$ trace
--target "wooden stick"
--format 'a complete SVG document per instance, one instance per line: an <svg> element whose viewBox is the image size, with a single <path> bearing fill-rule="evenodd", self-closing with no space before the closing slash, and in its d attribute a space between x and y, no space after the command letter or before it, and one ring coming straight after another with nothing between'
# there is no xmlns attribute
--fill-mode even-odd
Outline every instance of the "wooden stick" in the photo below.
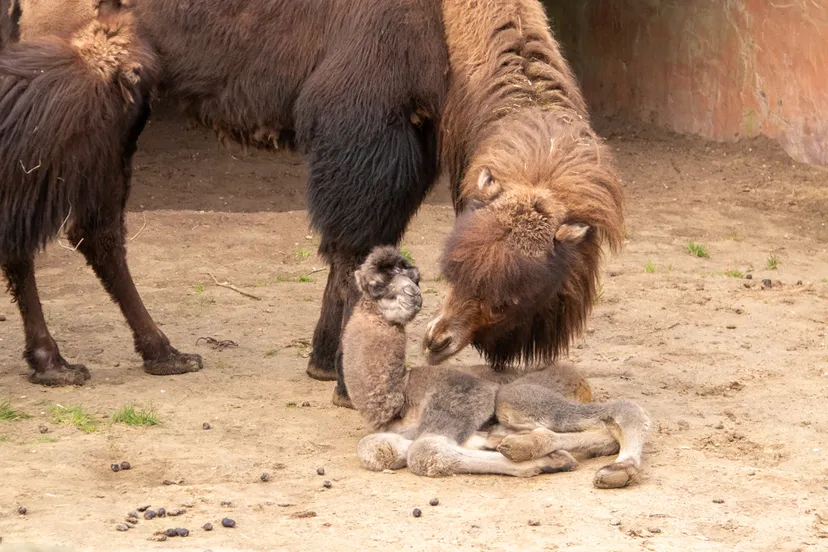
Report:
<svg viewBox="0 0 828 552"><path fill-rule="evenodd" d="M255 300L260 301L261 299L260 297L253 295L242 290L233 285L228 282L219 282L213 274L207 273L214 281L217 286L224 287L232 290L240 294Z"/></svg>

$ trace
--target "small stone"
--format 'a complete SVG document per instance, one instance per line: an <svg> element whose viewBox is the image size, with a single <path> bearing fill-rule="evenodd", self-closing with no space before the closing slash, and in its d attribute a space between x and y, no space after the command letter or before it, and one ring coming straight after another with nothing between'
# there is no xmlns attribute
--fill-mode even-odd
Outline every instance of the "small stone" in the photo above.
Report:
<svg viewBox="0 0 828 552"><path fill-rule="evenodd" d="M717 498L718 499L713 499L712 502L716 504L723 504L725 501L723 499Z"/></svg>
<svg viewBox="0 0 828 552"><path fill-rule="evenodd" d="M127 517L137 519L139 516L137 511L130 511L129 513L128 511Z"/></svg>
<svg viewBox="0 0 828 552"><path fill-rule="evenodd" d="M533 527L540 526L541 524L541 522L537 520L529 520L528 523L528 525Z"/></svg>
<svg viewBox="0 0 828 552"><path fill-rule="evenodd" d="M262 482L266 482L270 481L270 474L266 472L263 472L260 477L260 479Z"/></svg>
<svg viewBox="0 0 828 552"><path fill-rule="evenodd" d="M5 322L7 319L5 315L0 314L0 322Z"/></svg>
<svg viewBox="0 0 828 552"><path fill-rule="evenodd" d="M439 505L439 499L437 498L432 498L429 503L431 506L435 506Z"/></svg>
<svg viewBox="0 0 828 552"><path fill-rule="evenodd" d="M321 476L324 476L325 474L325 468L323 467L319 467L318 469L317 467L316 473Z"/></svg>
<svg viewBox="0 0 828 552"><path fill-rule="evenodd" d="M769 279L763 279L762 282L763 286L767 288L771 288L772 286L773 285L771 280Z"/></svg>
<svg viewBox="0 0 828 552"><path fill-rule="evenodd" d="M121 470L129 470L131 469L131 465L129 462L123 461L125 462L121 462L120 467Z"/></svg>
<svg viewBox="0 0 828 552"><path fill-rule="evenodd" d="M151 536L146 540L157 542L163 542L167 540L167 536L166 535L162 533L163 534L156 534Z"/></svg>
<svg viewBox="0 0 828 552"><path fill-rule="evenodd" d="M44 425L40 425L39 428L39 432L42 434L48 433L49 431L49 430L48 426Z"/></svg>
<svg viewBox="0 0 828 552"><path fill-rule="evenodd" d="M113 472L117 472L121 469L119 464L111 464L111 469Z"/></svg>
<svg viewBox="0 0 828 552"><path fill-rule="evenodd" d="M178 534L177 529L171 528L165 530L164 534L168 537L174 537L178 536Z"/></svg>
<svg viewBox="0 0 828 552"><path fill-rule="evenodd" d="M720 422L715 426L715 430L716 429L720 430L724 428L724 426L722 422Z"/></svg>
<svg viewBox="0 0 828 552"><path fill-rule="evenodd" d="M796 284L797 286L801 286L803 285L803 281L801 280L797 280Z"/></svg>
<svg viewBox="0 0 828 552"><path fill-rule="evenodd" d="M751 280L753 277L751 273L747 273L746 275L745 273L745 279Z"/></svg>
<svg viewBox="0 0 828 552"><path fill-rule="evenodd" d="M233 519L229 518L223 518L221 522L223 527L227 528L231 528L235 527L236 523Z"/></svg>
<svg viewBox="0 0 828 552"><path fill-rule="evenodd" d="M162 481L162 484L165 485L170 486L179 484L178 483L178 482L166 479Z"/></svg>
<svg viewBox="0 0 828 552"><path fill-rule="evenodd" d="M614 526L618 526L621 524L621 520L617 518L612 518L610 521L610 525Z"/></svg>
<svg viewBox="0 0 828 552"><path fill-rule="evenodd" d="M213 529L213 527L211 523L205 523L202 528L203 528L204 531L212 531Z"/></svg>
<svg viewBox="0 0 828 552"><path fill-rule="evenodd" d="M162 518L166 517L167 513L165 509L166 508L159 508L156 512L157 517Z"/></svg>
<svg viewBox="0 0 828 552"><path fill-rule="evenodd" d="M171 516L176 517L182 515L186 513L186 509L180 508L175 510L169 511L167 512L167 516Z"/></svg>
<svg viewBox="0 0 828 552"><path fill-rule="evenodd" d="M124 519L125 524L126 523L132 528L136 526L138 522L138 519L128 517Z"/></svg>
<svg viewBox="0 0 828 552"><path fill-rule="evenodd" d="M650 527L652 528L648 528L648 531L654 534L659 534L663 531L659 528L657 527Z"/></svg>
<svg viewBox="0 0 828 552"><path fill-rule="evenodd" d="M143 515L145 520L150 520L155 518L156 516L156 512L152 510L146 510Z"/></svg>
<svg viewBox="0 0 828 552"><path fill-rule="evenodd" d="M143 512L147 511L150 507L150 505L147 505L139 507L137 509L138 512Z"/></svg>
<svg viewBox="0 0 828 552"><path fill-rule="evenodd" d="M19 515L26 515L28 511L26 507L20 506L17 511Z"/></svg>
<svg viewBox="0 0 828 552"><path fill-rule="evenodd" d="M222 507L230 507L232 506L232 502L230 501L222 501L221 504Z"/></svg>
<svg viewBox="0 0 828 552"><path fill-rule="evenodd" d="M422 511L418 508L415 508L412 512L413 517L418 518L422 515Z"/></svg>
<svg viewBox="0 0 828 552"><path fill-rule="evenodd" d="M189 536L189 530L185 528L177 528L176 531L178 536L182 537L186 537Z"/></svg>
<svg viewBox="0 0 828 552"><path fill-rule="evenodd" d="M125 532L129 530L130 526L125 523L120 523L116 524L115 529L118 531Z"/></svg>
<svg viewBox="0 0 828 552"><path fill-rule="evenodd" d="M312 404L308 401L304 401L301 406L304 407L310 407L311 405Z"/></svg>
<svg viewBox="0 0 828 552"><path fill-rule="evenodd" d="M331 481L327 480L323 482L323 487L327 489L329 489L333 486L332 485Z"/></svg>
<svg viewBox="0 0 828 552"><path fill-rule="evenodd" d="M202 425L203 430L210 430L211 428L211 424L207 422L204 422Z"/></svg>
<svg viewBox="0 0 828 552"><path fill-rule="evenodd" d="M725 326L727 327L725 328L730 329L736 329L736 326L734 325L730 324Z"/></svg>

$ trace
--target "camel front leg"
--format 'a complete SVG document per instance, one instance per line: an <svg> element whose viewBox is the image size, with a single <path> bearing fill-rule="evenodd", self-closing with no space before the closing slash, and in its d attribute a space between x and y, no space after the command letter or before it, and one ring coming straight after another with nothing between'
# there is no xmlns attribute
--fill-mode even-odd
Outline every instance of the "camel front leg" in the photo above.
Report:
<svg viewBox="0 0 828 552"><path fill-rule="evenodd" d="M447 437L435 435L427 435L417 439L409 446L407 462L409 468L414 474L430 477L440 477L464 474L493 474L520 477L531 477L541 474L554 473L573 470L577 465L577 461L566 451L557 451L544 457L524 462L513 462L500 453L482 450L465 449Z"/></svg>

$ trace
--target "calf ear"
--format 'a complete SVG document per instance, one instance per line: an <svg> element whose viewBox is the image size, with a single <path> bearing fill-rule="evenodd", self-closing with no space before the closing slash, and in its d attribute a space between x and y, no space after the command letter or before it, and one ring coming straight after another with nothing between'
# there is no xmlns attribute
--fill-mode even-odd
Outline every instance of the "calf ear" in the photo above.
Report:
<svg viewBox="0 0 828 552"><path fill-rule="evenodd" d="M562 224L555 233L555 242L568 243L574 245L583 241L590 227L588 225L580 224Z"/></svg>

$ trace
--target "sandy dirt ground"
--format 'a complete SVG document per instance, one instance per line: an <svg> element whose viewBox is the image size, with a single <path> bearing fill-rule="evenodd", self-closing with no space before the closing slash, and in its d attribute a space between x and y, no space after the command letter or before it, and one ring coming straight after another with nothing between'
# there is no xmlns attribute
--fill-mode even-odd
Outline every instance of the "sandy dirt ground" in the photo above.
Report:
<svg viewBox="0 0 828 552"><path fill-rule="evenodd" d="M424 479L404 471L378 474L361 470L355 454L357 440L368 431L356 413L331 405L332 384L310 380L304 370L326 276L314 251L319 239L308 230L304 196L306 169L298 156L219 151L213 135L160 112L142 138L129 216L131 268L147 306L179 349L205 355L203 372L167 378L145 375L125 323L79 255L55 245L39 258L39 282L48 322L67 360L86 363L94 377L84 388L45 389L26 383L20 317L6 296L0 304L0 399L32 418L0 422L0 549L25 542L94 550L605 550L828 550L828 194L828 172L796 164L765 141L723 145L605 122L599 127L616 154L628 198L628 240L621 255L607 259L602 292L586 335L575 344L570 356L591 380L599 401L616 396L640 401L655 420L641 483L623 490L597 490L591 484L593 473L609 459L586 460L575 472L522 479L483 476ZM411 330L410 359L421 363L420 340L445 291L436 269L440 246L454 219L443 182L414 220L403 244L423 271L424 309ZM161 425L135 428L111 422L111 414L129 402L156 409ZM188 509L184 516L145 521L125 533L114 530L125 514L141 506ZM54 406L82 406L97 426L91 433L54 421ZM150 543L155 530L188 527L191 536ZM197 339L207 336L239 344L218 352ZM261 298L257 301L215 284L210 274ZM706 247L710 258L692 257L685 248L690 239ZM469 350L450 362L477 363L477 355ZM133 469L113 473L111 463L129 461ZM237 521L234 529L219 527L224 516Z"/></svg>

